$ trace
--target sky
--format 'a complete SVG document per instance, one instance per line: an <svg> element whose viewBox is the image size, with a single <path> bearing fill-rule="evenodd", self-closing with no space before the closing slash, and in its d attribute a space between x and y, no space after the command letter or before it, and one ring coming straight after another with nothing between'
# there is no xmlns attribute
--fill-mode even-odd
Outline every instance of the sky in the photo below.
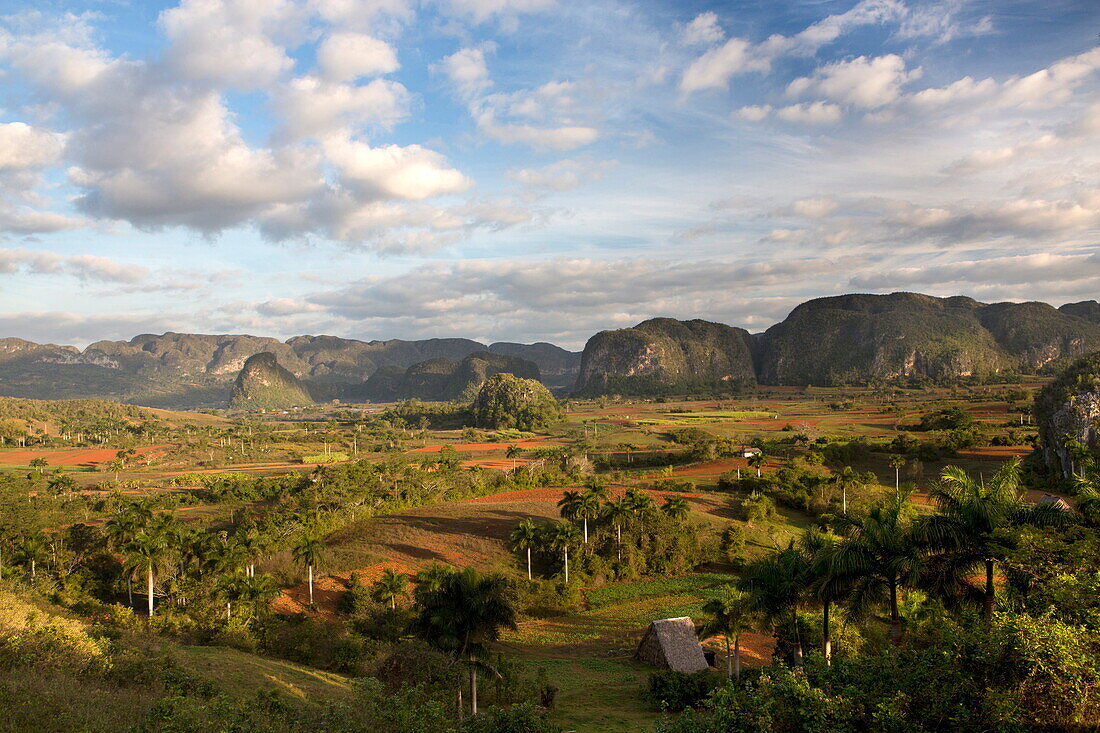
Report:
<svg viewBox="0 0 1100 733"><path fill-rule="evenodd" d="M578 350L595 331L629 326L649 317L701 318L762 331L808 298L846 293L907 291L1060 304L1100 296L1100 8L1098 0L742 0L185 0L181 2L0 0L0 335L75 345L165 331L270 335L326 334L365 339L448 337L554 343Z"/></svg>

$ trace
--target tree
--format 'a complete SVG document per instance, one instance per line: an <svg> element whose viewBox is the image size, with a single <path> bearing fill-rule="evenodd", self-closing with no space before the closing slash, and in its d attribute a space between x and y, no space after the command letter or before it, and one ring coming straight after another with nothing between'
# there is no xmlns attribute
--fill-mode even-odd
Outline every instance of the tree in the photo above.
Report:
<svg viewBox="0 0 1100 733"><path fill-rule="evenodd" d="M956 575L965 576L984 568L983 616L990 621L995 607L995 564L1001 560L1014 543L1016 527L1024 524L1055 525L1069 521L1066 513L1052 506L1034 506L1025 500L1020 490L1020 462L1018 458L1005 463L988 481L976 481L960 467L950 466L944 469L939 480L929 489L929 495L936 505L936 512L921 523L921 534L933 551L943 552L948 565Z"/></svg>
<svg viewBox="0 0 1100 733"><path fill-rule="evenodd" d="M512 460L512 469L515 470L516 466L516 459L524 453L523 449L517 445L513 444L508 446L505 454L507 458Z"/></svg>
<svg viewBox="0 0 1100 733"><path fill-rule="evenodd" d="M580 537L580 533L576 526L569 522L556 522L551 528L549 534L549 542L551 549L562 552L564 560L564 580L568 585L569 579L569 550L571 546L575 545Z"/></svg>
<svg viewBox="0 0 1100 733"><path fill-rule="evenodd" d="M391 569L386 569L377 581L372 585L371 596L376 602L389 603L392 611L396 611L396 598L402 596L407 596L408 575Z"/></svg>
<svg viewBox="0 0 1100 733"><path fill-rule="evenodd" d="M152 618L154 607L154 582L155 576L167 563L170 548L162 535L150 533L143 533L137 535L126 547L127 559L126 568L128 572L145 574L147 581L148 616Z"/></svg>
<svg viewBox="0 0 1100 733"><path fill-rule="evenodd" d="M576 506L576 515L580 517L583 521L584 543L588 544L588 520L598 517L601 508L599 495L587 489L578 496Z"/></svg>
<svg viewBox="0 0 1100 733"><path fill-rule="evenodd" d="M528 580L532 580L532 573L531 550L538 542L538 527L531 518L526 518L520 522L512 532L510 536L511 544L514 550L521 551L526 551L527 567Z"/></svg>
<svg viewBox="0 0 1100 733"><path fill-rule="evenodd" d="M803 533L800 544L809 561L809 591L822 605L822 652L826 663L831 665L832 648L831 629L831 608L834 603L845 598L849 590L849 585L843 576L835 571L833 565L833 554L836 548L837 536L811 528Z"/></svg>
<svg viewBox="0 0 1100 733"><path fill-rule="evenodd" d="M690 511L690 507L686 499L678 496L667 498L665 504L661 507L661 511L672 519L683 520L687 517Z"/></svg>
<svg viewBox="0 0 1100 733"><path fill-rule="evenodd" d="M707 601L703 606L703 610L708 616L702 628L701 638L723 637L725 642L727 665L727 677L740 679L741 669L740 635L755 628L755 615L749 594L731 585L723 585L718 590L718 597ZM731 660L731 638L733 647L733 652Z"/></svg>
<svg viewBox="0 0 1100 733"><path fill-rule="evenodd" d="M761 468L766 463L766 459L762 453L753 453L747 460L748 465L756 470L757 477L761 477Z"/></svg>
<svg viewBox="0 0 1100 733"><path fill-rule="evenodd" d="M798 628L798 612L808 593L809 567L805 557L792 541L788 546L750 564L746 569L742 579L742 587L751 595L753 606L769 624L778 639L782 623L791 622L795 638L791 644L794 666L802 666L803 658L802 644Z"/></svg>
<svg viewBox="0 0 1100 733"><path fill-rule="evenodd" d="M64 473L62 469L58 467L51 476L47 483L48 489L55 494L61 494L70 492L76 488L76 481L70 476Z"/></svg>
<svg viewBox="0 0 1100 733"><path fill-rule="evenodd" d="M24 539L19 546L18 555L18 560L29 565L31 581L34 582L36 578L37 563L46 558L45 546L45 542L43 538L40 534L35 534Z"/></svg>
<svg viewBox="0 0 1100 733"><path fill-rule="evenodd" d="M644 518L651 514L657 509L654 500L648 495L637 489L632 488L627 490L624 499L632 515L639 519Z"/></svg>
<svg viewBox="0 0 1100 733"><path fill-rule="evenodd" d="M892 455L889 461L889 465L895 470L895 485L896 493L900 493L900 469L904 467L907 461L903 455Z"/></svg>
<svg viewBox="0 0 1100 733"><path fill-rule="evenodd" d="M609 501L604 504L603 509L604 518L615 527L616 533L617 557L620 562L622 559L622 545L621 528L623 523L631 516L632 512L630 507L626 499L618 499L620 500Z"/></svg>
<svg viewBox="0 0 1100 733"><path fill-rule="evenodd" d="M902 633L898 604L899 588L917 586L922 560L912 521L913 509L907 495L900 495L872 504L866 514L842 515L838 520L838 530L842 537L831 552L830 571L836 575L836 581L850 586L849 606L854 614L863 615L878 603L887 602L889 610L890 640L896 644L900 643Z"/></svg>
<svg viewBox="0 0 1100 733"><path fill-rule="evenodd" d="M1078 476L1075 480L1077 495L1077 509L1088 526L1100 527L1100 466L1092 464L1083 475Z"/></svg>
<svg viewBox="0 0 1100 733"><path fill-rule="evenodd" d="M491 376L481 387L471 406L471 412L475 426L492 430L513 429L532 431L546 428L561 419L562 413L561 407L546 387L536 380L517 377L511 374L503 373Z"/></svg>
<svg viewBox="0 0 1100 733"><path fill-rule="evenodd" d="M516 628L516 612L510 600L506 581L503 577L491 575L483 576L470 567L460 572L452 572L443 578L437 590L417 594L418 610L413 628L431 644L454 654L468 663L471 706L472 714L477 715L477 667L486 667L489 656L489 644L498 639L502 630ZM577 528L568 525L575 533Z"/></svg>
<svg viewBox="0 0 1100 733"><path fill-rule="evenodd" d="M842 496L842 513L847 515L847 491L863 485L863 480L859 473L850 466L845 466L842 470L836 473L833 478L834 484L841 490Z"/></svg>
<svg viewBox="0 0 1100 733"><path fill-rule="evenodd" d="M313 583L314 575L314 568L323 558L325 551L325 546L319 538L312 533L308 532L303 534L298 543L292 550L292 554L296 563L306 568L308 573L309 600L310 606L314 605Z"/></svg>

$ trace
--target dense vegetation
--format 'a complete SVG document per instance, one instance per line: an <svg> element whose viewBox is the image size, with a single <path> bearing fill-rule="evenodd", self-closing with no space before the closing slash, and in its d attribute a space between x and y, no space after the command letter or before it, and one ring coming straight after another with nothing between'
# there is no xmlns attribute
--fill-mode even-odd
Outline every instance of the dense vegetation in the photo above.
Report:
<svg viewBox="0 0 1100 733"><path fill-rule="evenodd" d="M563 413L555 398L542 384L534 380L517 377L511 374L501 373L490 377L480 388L471 406L472 421L478 427L495 430L514 429L529 431L545 429L561 418Z"/></svg>

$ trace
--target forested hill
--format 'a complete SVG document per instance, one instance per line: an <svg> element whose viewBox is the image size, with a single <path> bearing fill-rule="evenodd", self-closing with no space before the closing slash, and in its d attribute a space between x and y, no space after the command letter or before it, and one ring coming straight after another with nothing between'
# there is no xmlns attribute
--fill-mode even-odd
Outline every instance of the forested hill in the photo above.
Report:
<svg viewBox="0 0 1100 733"><path fill-rule="evenodd" d="M545 343L526 344L500 342L489 345L463 338L363 341L331 336L297 336L286 341L246 335L207 335L172 333L136 336L128 341L100 341L81 349L12 338L0 339L0 395L46 399L102 397L151 406L178 407L223 406L232 381L250 356L267 351L319 400L360 398L374 393L381 384L396 385L413 365L456 365L479 352L498 355L514 364L533 363L544 382L567 393L571 387L580 394L656 394L727 389L748 384L819 385L905 380L945 381L1008 372L1050 372L1081 355L1100 349L1100 302L1087 301L1055 307L1039 302L986 304L963 296L940 298L913 293L847 295L810 300L796 307L783 321L754 336L739 328L702 320L650 319L632 328L599 332L588 341L583 355ZM440 387L440 396L453 396L454 389ZM402 393L396 386L379 394ZM365 383L377 373L370 390Z"/></svg>

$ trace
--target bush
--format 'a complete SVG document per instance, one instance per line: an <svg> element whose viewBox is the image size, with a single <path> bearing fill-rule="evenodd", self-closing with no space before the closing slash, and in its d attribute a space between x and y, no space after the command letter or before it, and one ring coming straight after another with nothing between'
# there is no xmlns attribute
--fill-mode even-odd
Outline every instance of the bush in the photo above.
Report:
<svg viewBox="0 0 1100 733"><path fill-rule="evenodd" d="M699 706L721 681L720 677L709 670L703 670L689 674L668 670L650 673L646 695L654 706L662 710L677 712Z"/></svg>

